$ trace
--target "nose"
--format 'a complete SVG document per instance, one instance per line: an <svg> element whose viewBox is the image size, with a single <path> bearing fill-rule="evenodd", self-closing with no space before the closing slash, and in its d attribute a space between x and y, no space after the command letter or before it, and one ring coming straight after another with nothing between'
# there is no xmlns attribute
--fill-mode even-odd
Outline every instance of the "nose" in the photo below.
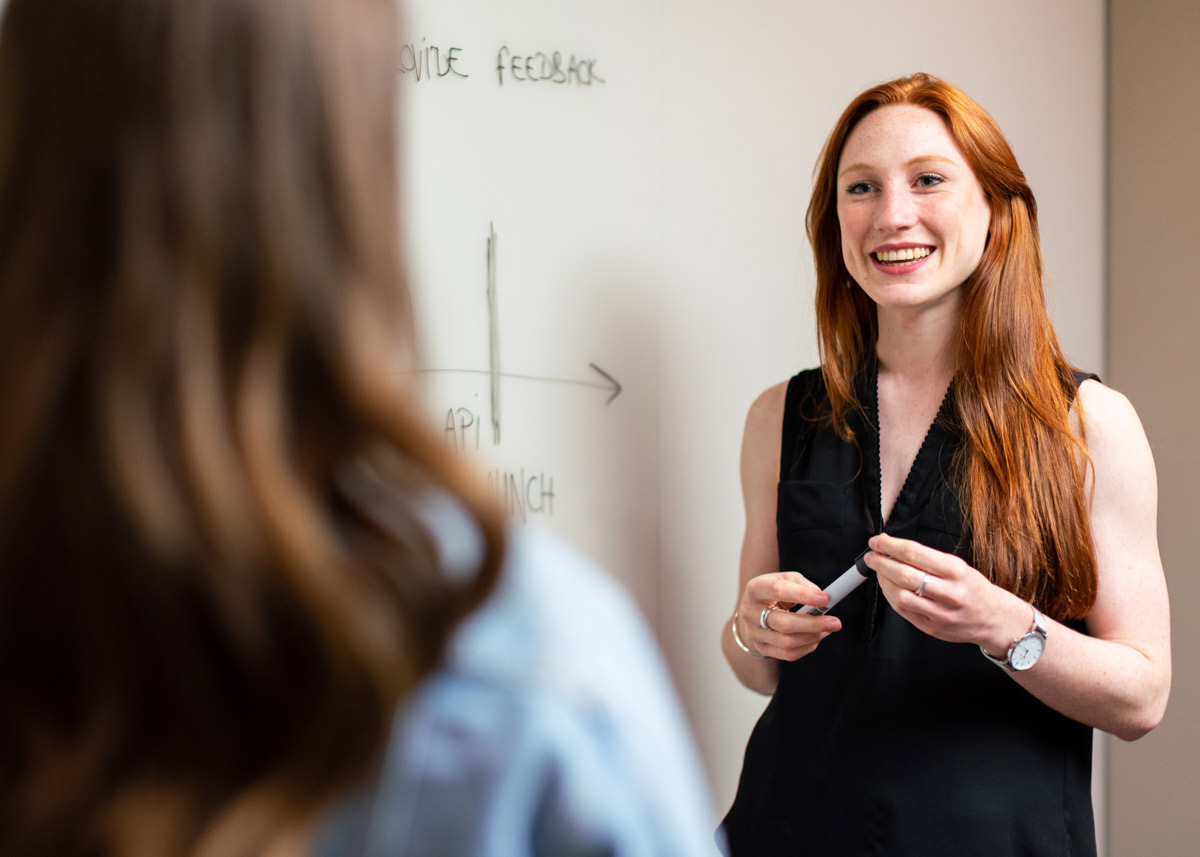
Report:
<svg viewBox="0 0 1200 857"><path fill-rule="evenodd" d="M916 206L913 198L907 187L891 184L886 187L881 195L879 207L877 211L876 225L879 231L887 233L900 232L914 225L916 220Z"/></svg>

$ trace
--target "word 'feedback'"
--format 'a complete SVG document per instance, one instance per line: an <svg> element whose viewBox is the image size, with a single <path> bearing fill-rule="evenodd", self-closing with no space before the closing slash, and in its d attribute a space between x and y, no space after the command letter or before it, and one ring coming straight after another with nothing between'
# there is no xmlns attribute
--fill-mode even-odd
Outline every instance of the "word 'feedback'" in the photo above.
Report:
<svg viewBox="0 0 1200 857"><path fill-rule="evenodd" d="M560 85L573 83L578 86L590 86L607 82L595 72L596 59L570 57L564 66L562 54L557 51L547 54L540 52L523 55L514 54L507 46L502 46L497 53L496 71L499 84L504 85L506 71L510 82L547 82Z"/></svg>

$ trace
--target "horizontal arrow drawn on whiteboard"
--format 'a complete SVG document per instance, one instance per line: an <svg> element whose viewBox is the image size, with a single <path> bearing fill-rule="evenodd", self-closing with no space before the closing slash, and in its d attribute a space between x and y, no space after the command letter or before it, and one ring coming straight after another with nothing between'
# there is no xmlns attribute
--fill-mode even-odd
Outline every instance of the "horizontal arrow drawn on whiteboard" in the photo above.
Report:
<svg viewBox="0 0 1200 857"><path fill-rule="evenodd" d="M622 385L613 377L593 363L589 362L589 367L603 377L609 383L606 385L592 385L604 388L607 386L612 389L612 393L605 402L606 406L612 402L622 391Z"/></svg>
<svg viewBox="0 0 1200 857"><path fill-rule="evenodd" d="M590 387L608 391L610 394L605 402L606 407L623 391L623 386L612 376L594 363L589 362L589 367L597 373L604 380L585 380L539 376L503 372L497 373L500 377L538 382L567 384ZM418 370L421 374L432 373L473 374L492 375L491 370L468 369L425 369Z"/></svg>

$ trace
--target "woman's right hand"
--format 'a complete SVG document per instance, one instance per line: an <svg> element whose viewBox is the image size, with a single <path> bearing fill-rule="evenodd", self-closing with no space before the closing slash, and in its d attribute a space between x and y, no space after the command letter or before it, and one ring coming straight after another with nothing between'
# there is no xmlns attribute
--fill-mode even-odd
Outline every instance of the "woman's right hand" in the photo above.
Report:
<svg viewBox="0 0 1200 857"><path fill-rule="evenodd" d="M743 589L737 610L738 632L743 643L752 651L778 660L795 661L813 652L824 638L842 628L841 622L836 616L793 613L789 609L798 604L822 607L828 602L828 595L796 571L767 573L751 578Z"/></svg>
<svg viewBox="0 0 1200 857"><path fill-rule="evenodd" d="M798 603L824 606L828 600L819 588L795 571L779 571L776 518L783 416L788 383L784 381L768 389L756 399L747 416L741 455L741 475L746 524L738 571L738 599L734 622L722 621L722 650L737 679L745 686L765 696L773 693L779 681L780 661L794 661L813 652L824 637L842 627L837 617L793 614L786 609ZM738 647L730 628L734 623L740 638L750 654ZM765 609L776 606L767 616L765 630L760 624Z"/></svg>

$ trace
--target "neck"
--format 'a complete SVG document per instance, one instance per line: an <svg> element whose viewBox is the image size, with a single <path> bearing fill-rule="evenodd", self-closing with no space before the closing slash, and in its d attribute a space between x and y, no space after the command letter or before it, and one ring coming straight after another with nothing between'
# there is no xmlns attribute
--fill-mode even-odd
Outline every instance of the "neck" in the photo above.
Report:
<svg viewBox="0 0 1200 857"><path fill-rule="evenodd" d="M930 384L948 384L957 367L957 339L959 335L959 317L957 313L922 313L880 308L878 315L879 336L875 347L880 372Z"/></svg>

